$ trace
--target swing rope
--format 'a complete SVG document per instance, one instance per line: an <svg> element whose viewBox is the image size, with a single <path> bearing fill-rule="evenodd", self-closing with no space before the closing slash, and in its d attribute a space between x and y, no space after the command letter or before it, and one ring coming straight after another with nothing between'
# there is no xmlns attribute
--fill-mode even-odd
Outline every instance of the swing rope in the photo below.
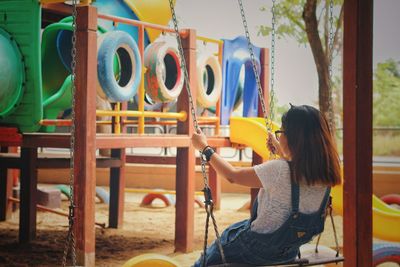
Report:
<svg viewBox="0 0 400 267"><path fill-rule="evenodd" d="M206 252L208 236L209 220L211 218L217 240L216 241L218 245L222 261L225 265L226 261L225 256L222 245L220 241L220 236L217 225L216 220L213 213L214 209L214 204L212 198L211 190L208 183L208 177L206 171L206 164L207 162L202 150L200 151L201 157L201 166L202 174L204 182L204 189L203 189L205 200L205 209L207 214L206 221L205 230L204 245L202 259L202 266L206 266ZM193 99L190 87L189 77L181 39L179 32L178 23L174 7L173 0L169 0L170 8L173 22L174 26L175 34L178 45L178 49L180 56L181 64L184 74L186 88L189 100L189 104L194 126L196 132L200 131L200 128L198 122Z"/></svg>
<svg viewBox="0 0 400 267"><path fill-rule="evenodd" d="M62 261L62 266L66 267L68 254L70 251L71 255L72 265L76 267L76 256L74 228L75 213L74 192L74 156L75 134L75 102L76 84L75 86L77 60L76 55L76 38L77 26L76 22L77 14L77 0L72 0L72 26L73 30L72 41L72 47L71 54L72 58L71 65L71 82L72 86L71 90L72 94L71 105L71 119L72 121L70 129L70 164L69 187L70 187L69 208L68 220L69 220L68 232L67 237L65 241L64 249Z"/></svg>

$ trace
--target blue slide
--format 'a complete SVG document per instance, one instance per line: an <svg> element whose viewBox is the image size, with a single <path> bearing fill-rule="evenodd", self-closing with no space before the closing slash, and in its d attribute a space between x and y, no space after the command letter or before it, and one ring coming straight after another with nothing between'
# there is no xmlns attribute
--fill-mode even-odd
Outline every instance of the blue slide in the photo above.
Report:
<svg viewBox="0 0 400 267"><path fill-rule="evenodd" d="M221 107L221 124L225 125L229 124L229 119L233 110L238 106L238 102L241 97L242 86L243 88L243 117L257 117L258 101L258 96L257 85L248 48L246 37L240 36L232 40L224 40L222 67L222 77L223 81ZM260 70L260 56L261 48L253 46L253 50L255 55L257 69Z"/></svg>

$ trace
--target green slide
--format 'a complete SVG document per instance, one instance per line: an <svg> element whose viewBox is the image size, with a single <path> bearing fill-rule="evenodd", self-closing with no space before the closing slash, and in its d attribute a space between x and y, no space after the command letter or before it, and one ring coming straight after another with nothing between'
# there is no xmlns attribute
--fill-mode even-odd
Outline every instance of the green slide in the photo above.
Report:
<svg viewBox="0 0 400 267"><path fill-rule="evenodd" d="M41 79L40 43L41 10L38 1L26 0L1 0L0 3L0 108L0 125L15 125L23 132L34 132L38 130L39 126L38 122L42 119L42 102Z"/></svg>
<svg viewBox="0 0 400 267"><path fill-rule="evenodd" d="M72 88L70 71L71 51L72 22L72 17L67 17L56 23L50 25L45 28L42 35L42 43L41 50L42 54L43 100L43 119L56 119L59 113L71 107ZM46 132L54 132L56 126L44 126L39 130ZM105 32L105 29L99 27L98 31L100 34Z"/></svg>

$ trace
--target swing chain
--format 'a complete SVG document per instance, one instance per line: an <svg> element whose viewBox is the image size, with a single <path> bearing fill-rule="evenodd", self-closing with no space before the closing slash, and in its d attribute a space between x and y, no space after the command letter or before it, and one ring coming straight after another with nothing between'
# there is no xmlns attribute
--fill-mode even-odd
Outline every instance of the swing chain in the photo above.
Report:
<svg viewBox="0 0 400 267"><path fill-rule="evenodd" d="M241 15L247 41L248 46L248 50L250 54L253 70L256 79L258 91L259 100L261 105L262 111L266 126L268 132L271 132L273 128L274 112L274 99L275 95L274 86L275 82L274 78L275 70L275 0L272 0L272 26L271 49L271 84L270 97L269 108L270 106L269 115L269 122L268 120L267 111L260 79L259 73L256 66L255 55L254 56L253 46L250 39L250 34L248 28L247 22L243 5L242 0L238 0ZM276 156L274 151L270 150L270 159L274 159Z"/></svg>
<svg viewBox="0 0 400 267"><path fill-rule="evenodd" d="M208 229L209 217L211 217L213 224L217 240L215 241L218 243L221 256L224 264L226 263L224 254L222 246L220 242L220 237L216 221L213 212L213 203L211 197L211 192L209 187L207 174L206 171L206 166L207 162L201 150L200 152L201 156L201 167L204 183L204 191L206 199L205 204L205 208L207 215L205 237L205 243L203 257L203 265L205 266L206 262L205 261L206 250L208 235ZM178 46L178 49L180 57L181 69L183 69L184 76L185 82L185 86L189 100L190 109L195 130L195 131L199 131L200 129L197 119L196 110L195 112L194 103L191 91L188 72L181 39L179 32L178 23L176 16L173 0L169 0L169 3L173 22L175 34Z"/></svg>
<svg viewBox="0 0 400 267"><path fill-rule="evenodd" d="M275 111L274 105L275 103L275 54L275 50L276 46L275 45L276 29L276 25L275 4L276 0L272 0L272 4L271 11L272 15L271 28L271 58L271 79L270 84L271 82L270 99L270 111L269 109L270 114L271 126L273 121L275 117L274 111Z"/></svg>
<svg viewBox="0 0 400 267"><path fill-rule="evenodd" d="M208 240L208 236L209 220L211 216L211 218L213 222L215 234L217 238L216 241L219 248L219 250L221 254L221 258L223 263L226 263L225 255L224 254L222 245L220 241L220 237L213 211L214 209L214 204L212 200L211 190L208 186L203 189L205 199L204 204L205 202L205 208L207 215L206 219L205 232L204 244L203 248L202 261L202 266L204 267L207 265L206 258L207 246Z"/></svg>
<svg viewBox="0 0 400 267"><path fill-rule="evenodd" d="M187 70L186 61L184 58L184 53L181 38L180 39L178 24L175 12L173 0L169 0L172 16L174 27L179 52L181 59L181 69L183 70L185 81L185 87L187 91L191 110L191 114L193 119L194 127L196 131L200 129L198 124L197 117L194 107L194 103L191 91L188 72Z"/></svg>
<svg viewBox="0 0 400 267"><path fill-rule="evenodd" d="M270 113L270 122L268 122L268 120L266 106L263 94L262 89L259 73L257 69L257 67L254 53L253 46L250 39L250 34L248 28L247 21L243 5L242 0L238 0L240 11L247 41L248 49L249 51L252 64L253 70L256 80L258 91L259 97L259 101L260 101L263 114L268 131L271 131L272 127L272 123L273 117L271 117L272 113ZM273 93L271 93L271 96L273 96ZM273 88L272 86L271 89Z"/></svg>
<svg viewBox="0 0 400 267"><path fill-rule="evenodd" d="M340 253L339 245L338 240L336 229L333 217L332 198L330 195L325 211L324 218L325 218L329 215L331 222L333 230L336 248L336 257L339 257ZM322 232L318 235L318 238L316 243L315 252L318 253L318 248Z"/></svg>
<svg viewBox="0 0 400 267"><path fill-rule="evenodd" d="M338 257L340 253L339 249L339 245L338 240L336 229L333 217L332 198L331 196L329 199L329 202L328 209L331 222L334 234L336 249L336 257Z"/></svg>
<svg viewBox="0 0 400 267"><path fill-rule="evenodd" d="M334 19L333 14L333 0L329 0L329 41L328 45L329 69L329 74L328 103L328 107L330 128L333 130L335 125L335 122L333 106L333 94L332 96L333 90L333 58L334 42L333 23Z"/></svg>
<svg viewBox="0 0 400 267"><path fill-rule="evenodd" d="M72 29L73 27L72 43L71 58L72 56L71 67L71 83L72 85L71 90L72 94L71 107L71 119L72 121L70 131L70 172L69 179L70 195L69 200L70 202L68 218L69 220L68 232L64 247L63 257L62 262L62 266L65 267L67 263L67 259L69 250L71 251L71 255L72 265L76 267L76 259L75 240L74 231L75 209L76 207L74 203L74 157L75 135L75 99L76 87L75 85L77 60L76 55L76 42L77 26L76 22L77 14L77 0L72 0Z"/></svg>

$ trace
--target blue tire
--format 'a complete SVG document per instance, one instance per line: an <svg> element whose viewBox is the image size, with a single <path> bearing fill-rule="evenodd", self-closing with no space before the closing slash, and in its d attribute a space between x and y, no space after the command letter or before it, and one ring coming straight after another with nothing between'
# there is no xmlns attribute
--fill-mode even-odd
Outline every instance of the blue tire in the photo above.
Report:
<svg viewBox="0 0 400 267"><path fill-rule="evenodd" d="M142 70L141 57L136 43L130 35L121 31L112 31L101 35L102 41L99 45L98 54L98 77L99 83L107 99L113 102L121 102L130 100L136 93L140 83ZM115 77L115 70L114 66L115 60L115 55L118 55L119 63L120 76L117 81Z"/></svg>
<svg viewBox="0 0 400 267"><path fill-rule="evenodd" d="M109 192L103 188L101 187L96 186L96 197L98 197L101 202L107 204L109 204Z"/></svg>

